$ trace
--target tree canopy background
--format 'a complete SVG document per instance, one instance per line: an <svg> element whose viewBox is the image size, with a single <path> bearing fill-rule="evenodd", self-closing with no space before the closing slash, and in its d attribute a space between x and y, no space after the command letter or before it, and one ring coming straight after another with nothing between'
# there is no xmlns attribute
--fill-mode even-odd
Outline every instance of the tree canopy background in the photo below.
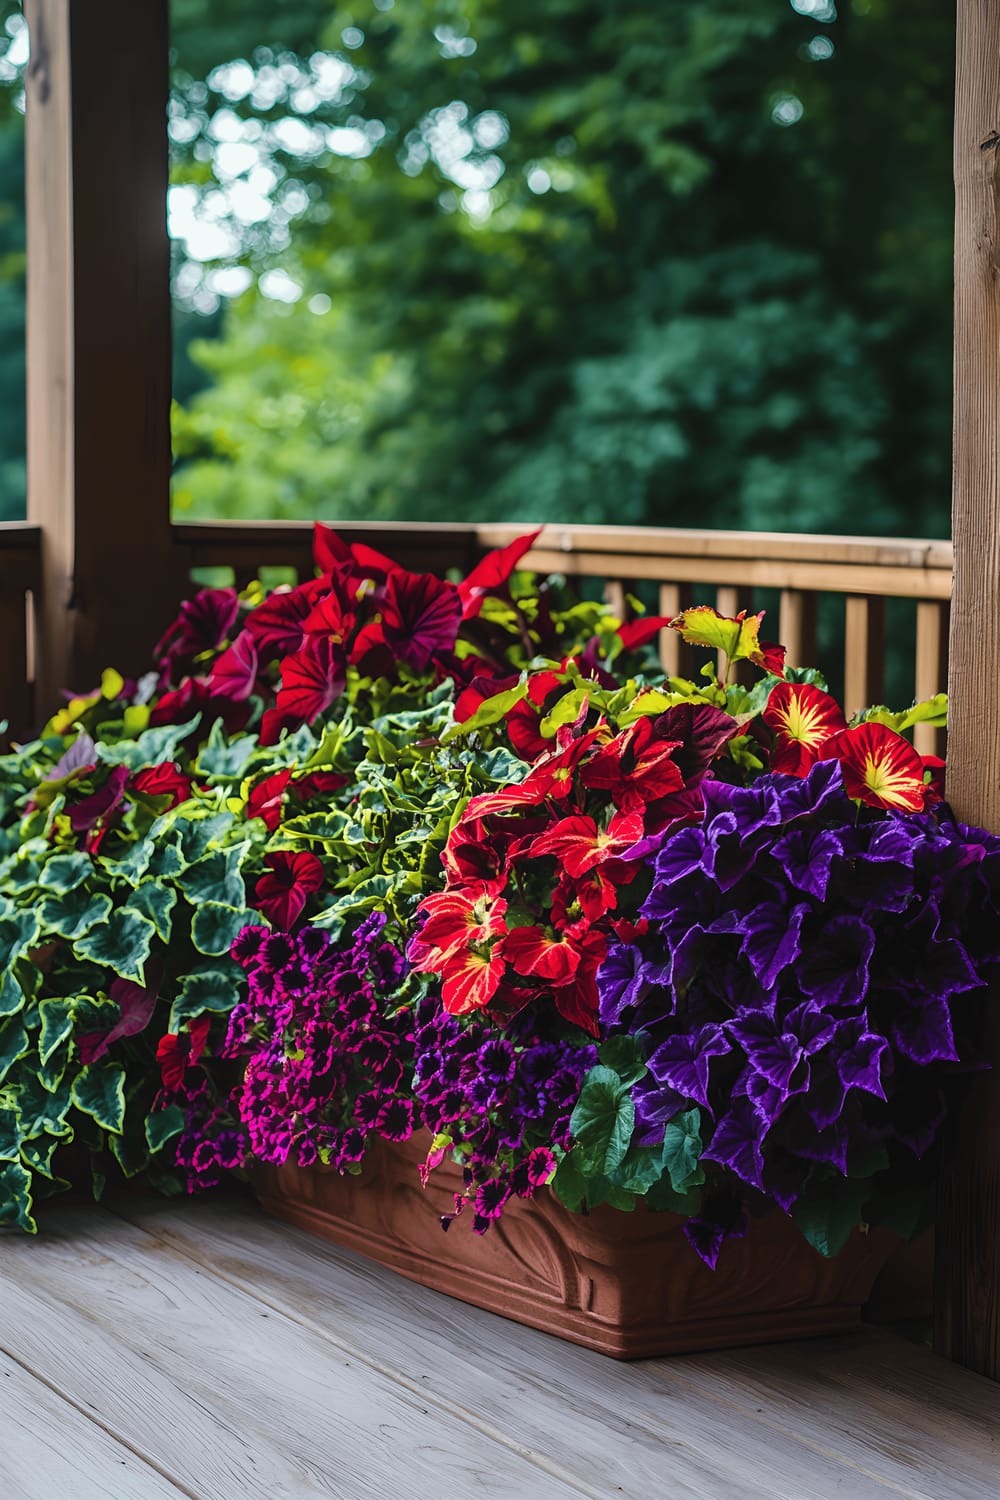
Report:
<svg viewBox="0 0 1000 1500"><path fill-rule="evenodd" d="M294 7L252 0L173 0L174 92L171 107L176 326L175 505L178 515L550 519L946 535L950 464L951 130L954 16L936 0L363 0L298 0ZM17 216L0 217L0 504L17 505L16 317ZM5 206L13 201L18 111L0 115L0 161Z"/></svg>

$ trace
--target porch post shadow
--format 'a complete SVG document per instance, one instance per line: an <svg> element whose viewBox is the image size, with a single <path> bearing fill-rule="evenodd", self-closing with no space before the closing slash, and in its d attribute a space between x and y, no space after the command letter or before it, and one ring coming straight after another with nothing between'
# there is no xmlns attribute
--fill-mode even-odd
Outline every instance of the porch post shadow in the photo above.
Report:
<svg viewBox="0 0 1000 1500"><path fill-rule="evenodd" d="M1000 713L996 702L1000 677L1000 0L958 0L954 152L955 210L954 474L953 493L954 576L950 650L947 796L958 818L1000 833ZM935 1342L938 1351L983 1374L1000 1379L1000 1027L990 1019L992 1073L981 1074L951 1140L938 1203ZM990 996L991 1019L1000 1003L1000 988Z"/></svg>
<svg viewBox="0 0 1000 1500"><path fill-rule="evenodd" d="M62 688L91 689L107 664L132 673L148 666L154 638L170 618L180 589L169 532L171 346L166 201L167 179L168 3L159 0L25 0L31 51L26 83L28 518L42 527L42 593L38 624L36 701L42 718Z"/></svg>

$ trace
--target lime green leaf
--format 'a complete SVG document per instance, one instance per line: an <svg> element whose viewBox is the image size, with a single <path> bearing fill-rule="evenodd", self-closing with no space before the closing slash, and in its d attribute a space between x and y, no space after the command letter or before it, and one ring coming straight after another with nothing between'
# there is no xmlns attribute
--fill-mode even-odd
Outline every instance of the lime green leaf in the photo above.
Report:
<svg viewBox="0 0 1000 1500"><path fill-rule="evenodd" d="M674 1117L667 1125L662 1155L662 1166L669 1176L673 1189L680 1193L685 1191L700 1174L699 1162L703 1145L700 1134L701 1111L695 1107Z"/></svg>
<svg viewBox="0 0 1000 1500"><path fill-rule="evenodd" d="M30 1042L28 1034L18 1016L6 1019L0 1027L0 1083L2 1083L13 1064L29 1050Z"/></svg>
<svg viewBox="0 0 1000 1500"><path fill-rule="evenodd" d="M181 982L178 993L171 1008L168 1031L177 1033L186 1020L194 1018L206 1012L225 1013L231 1010L239 998L240 990L235 971L210 970L205 972L187 975Z"/></svg>
<svg viewBox="0 0 1000 1500"><path fill-rule="evenodd" d="M929 699L915 703L908 709L896 713L883 706L878 706L865 710L860 716L861 721L883 724L901 733L920 723L926 723L934 727L943 728L947 726L948 716L948 698L946 693L939 693Z"/></svg>
<svg viewBox="0 0 1000 1500"><path fill-rule="evenodd" d="M73 1082L71 1096L73 1104L84 1113L88 1114L105 1130L114 1134L120 1133L124 1124L125 1101L125 1071L120 1063L114 1062L84 1067Z"/></svg>
<svg viewBox="0 0 1000 1500"><path fill-rule="evenodd" d="M68 890L65 894L48 896L41 902L38 912L44 931L74 940L82 937L97 925L106 921L112 909L112 900L103 892L93 893L83 885Z"/></svg>
<svg viewBox="0 0 1000 1500"><path fill-rule="evenodd" d="M572 691L565 693L556 703L551 711L540 721L539 730L544 737L553 738L558 728L575 722L589 702L590 692L589 688L579 687Z"/></svg>
<svg viewBox="0 0 1000 1500"><path fill-rule="evenodd" d="M571 1130L576 1142L575 1153L580 1170L586 1176L608 1175L619 1165L628 1149L635 1123L635 1110L631 1094L616 1073L599 1064L587 1074L571 1118Z"/></svg>
<svg viewBox="0 0 1000 1500"><path fill-rule="evenodd" d="M152 922L158 935L165 942L169 942L172 924L171 914L177 900L177 892L155 880L147 880L140 883L129 898L127 907L138 911Z"/></svg>
<svg viewBox="0 0 1000 1500"><path fill-rule="evenodd" d="M207 901L198 906L192 925L192 941L197 949L204 954L217 955L228 953L239 932L245 927L260 922L260 913L249 909L237 908L217 901Z"/></svg>
<svg viewBox="0 0 1000 1500"><path fill-rule="evenodd" d="M457 738L471 734L482 728L498 723L507 715L512 707L527 695L527 683L520 683L514 687L497 694L483 702L472 716L463 722L455 724L441 735L441 740L446 743Z"/></svg>
<svg viewBox="0 0 1000 1500"><path fill-rule="evenodd" d="M39 883L42 888L60 894L64 894L78 886L94 873L94 864L90 857L83 853L76 853L57 855L48 860L40 872Z"/></svg>
<svg viewBox="0 0 1000 1500"><path fill-rule="evenodd" d="M171 1105L148 1115L145 1122L145 1137L150 1152L155 1153L163 1149L168 1143L179 1135L185 1124L185 1111L178 1105Z"/></svg>
<svg viewBox="0 0 1000 1500"><path fill-rule="evenodd" d="M144 983L144 967L155 933L154 924L139 912L125 906L114 911L106 922L75 943L75 953L110 969L121 977Z"/></svg>

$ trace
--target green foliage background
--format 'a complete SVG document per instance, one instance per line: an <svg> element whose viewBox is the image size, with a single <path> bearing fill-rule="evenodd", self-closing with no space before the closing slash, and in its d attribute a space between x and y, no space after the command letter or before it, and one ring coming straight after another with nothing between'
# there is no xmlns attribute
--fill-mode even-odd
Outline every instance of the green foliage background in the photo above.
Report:
<svg viewBox="0 0 1000 1500"><path fill-rule="evenodd" d="M552 519L924 534L947 533L950 425L951 103L954 15L932 0L629 0L304 0L293 8L230 0L175 0L174 178L232 231L228 252L200 267L179 249L175 507L180 515ZM16 493L16 335L6 301L19 276L15 215L0 220L0 391L3 505ZM273 213L242 223L225 206L239 175L224 166L220 139L255 143ZM320 97L308 85L318 54L344 63L342 85ZM219 298L213 276L239 264L251 274L242 296ZM0 120L0 170L5 172L20 116ZM247 60L252 88L241 96L224 65ZM278 267L295 301L265 294Z"/></svg>

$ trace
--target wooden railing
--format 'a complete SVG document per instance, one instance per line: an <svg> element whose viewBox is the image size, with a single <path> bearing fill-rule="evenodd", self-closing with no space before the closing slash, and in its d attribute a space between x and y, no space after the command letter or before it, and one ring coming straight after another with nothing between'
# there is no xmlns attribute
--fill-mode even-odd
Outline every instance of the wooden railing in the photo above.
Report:
<svg viewBox="0 0 1000 1500"><path fill-rule="evenodd" d="M602 584L610 603L623 614L633 592L659 614L672 615L693 602L711 602L724 613L766 605L774 611L765 634L786 644L792 665L816 665L818 624L824 615L828 640L841 643L843 662L822 661L843 693L848 713L882 697L887 661L912 696L926 697L944 688L952 562L950 542L554 524L545 527L524 566ZM241 588L263 569L283 568L297 578L312 576L312 530L309 523L189 522L172 526L173 557L163 564L193 582L208 569L222 569ZM35 526L0 525L0 713L20 728L32 721L30 613L40 585L40 534ZM488 549L504 545L525 529L520 524L344 523L337 528L350 539L367 541L415 570L469 569ZM662 664L672 673L691 671L692 658L675 632L662 632ZM906 635L886 624L894 600L912 601ZM914 739L924 754L940 748L940 734L920 725ZM145 633L145 651L165 621L136 622ZM116 642L106 643L107 661L116 659Z"/></svg>

